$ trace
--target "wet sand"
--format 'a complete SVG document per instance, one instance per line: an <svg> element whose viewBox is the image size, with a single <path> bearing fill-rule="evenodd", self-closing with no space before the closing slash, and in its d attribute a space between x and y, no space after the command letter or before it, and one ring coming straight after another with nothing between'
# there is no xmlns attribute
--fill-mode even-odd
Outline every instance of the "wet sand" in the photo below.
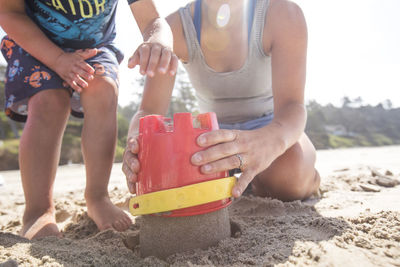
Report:
<svg viewBox="0 0 400 267"><path fill-rule="evenodd" d="M135 222L129 230L121 233L110 230L99 232L94 223L87 217L83 191L85 182L83 165L63 166L59 168L55 186L55 200L57 211L57 222L64 235L62 239L50 237L34 241L30 241L18 236L24 204L22 189L17 171L0 172L4 179L4 185L0 186L0 266L5 263L23 266L214 266L400 266L400 186L395 182L400 180L400 146L333 150L318 151L317 166L322 178L321 191L322 195L305 201L298 201L285 203L277 200L260 198L249 196L238 199L228 208L231 222L231 236L208 249L196 249L173 255L163 260L152 257L140 258L139 220L132 218ZM129 196L125 183L120 164L114 164L110 186L110 192L113 202L126 209Z"/></svg>

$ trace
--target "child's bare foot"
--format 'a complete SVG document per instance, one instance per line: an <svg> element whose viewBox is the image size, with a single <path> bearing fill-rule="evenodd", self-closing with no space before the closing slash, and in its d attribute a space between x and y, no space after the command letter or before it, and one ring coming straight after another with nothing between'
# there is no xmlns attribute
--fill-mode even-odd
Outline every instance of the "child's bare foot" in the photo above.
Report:
<svg viewBox="0 0 400 267"><path fill-rule="evenodd" d="M128 229L132 222L128 215L123 211L114 205L110 200L108 196L101 197L95 198L86 197L87 208L89 217L95 222L100 231L111 228L113 228L118 231L124 231Z"/></svg>
<svg viewBox="0 0 400 267"><path fill-rule="evenodd" d="M49 211L39 215L28 218L24 215L24 221L23 226L20 232L20 235L26 238L31 239L35 239L48 236L52 236L63 237L59 230L56 223L55 219L54 212Z"/></svg>

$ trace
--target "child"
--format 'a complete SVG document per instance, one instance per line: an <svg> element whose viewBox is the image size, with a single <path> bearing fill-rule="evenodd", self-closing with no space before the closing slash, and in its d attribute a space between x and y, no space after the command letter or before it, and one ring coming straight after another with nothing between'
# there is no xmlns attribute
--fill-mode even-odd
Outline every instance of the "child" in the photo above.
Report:
<svg viewBox="0 0 400 267"><path fill-rule="evenodd" d="M306 70L307 30L305 20L301 10L296 4L286 0L229 0L223 1L197 0L169 16L166 20L170 23L174 37L174 51L184 64L195 90L201 113L213 111L217 114L221 130L201 134L196 141L205 150L195 153L191 158L192 164L199 166L204 174L239 168L242 173L232 192L234 197L239 197L250 183L254 195L272 197L287 201L306 198L318 190L320 179L315 167L315 149L304 131L306 120L306 111L304 105L304 93ZM128 145L124 157L123 170L126 175L129 189L133 192L140 166L137 156L139 149L137 139L139 117L149 114L166 114L174 80L164 75L159 75L151 79L147 79L140 108L132 120L128 136Z"/></svg>
<svg viewBox="0 0 400 267"><path fill-rule="evenodd" d="M111 228L121 231L125 230L132 224L130 218L110 201L107 188L113 161L117 129L116 116L118 89L118 66L124 56L113 44L115 34L115 20L117 0L92 0L88 1L74 0L0 0L0 25L8 35L2 41L1 50L8 63L6 87L6 114L12 119L26 122L20 144L19 163L26 204L21 235L29 239L47 236L61 236L55 221L55 209L52 197L53 185L59 160L62 136L70 113L79 117L84 117L84 124L82 134L82 148L87 175L85 194L88 213L100 230ZM168 72L173 75L176 69L176 59L168 47L172 47L172 36L168 27L160 18L151 0L129 0L130 7L144 37L144 43L138 49L130 64L131 68L140 63L140 69L148 74L153 75L156 68L163 73Z"/></svg>

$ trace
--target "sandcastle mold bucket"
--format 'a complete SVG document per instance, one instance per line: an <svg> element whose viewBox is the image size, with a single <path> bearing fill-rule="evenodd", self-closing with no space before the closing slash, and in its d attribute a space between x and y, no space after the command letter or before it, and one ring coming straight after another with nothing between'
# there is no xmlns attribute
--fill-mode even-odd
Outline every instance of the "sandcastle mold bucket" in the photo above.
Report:
<svg viewBox="0 0 400 267"><path fill-rule="evenodd" d="M158 191L176 188L217 179L228 177L228 172L226 171L210 174L201 174L200 167L193 165L190 161L191 156L196 152L205 149L197 145L196 141L198 136L205 132L219 129L215 113L209 112L192 117L191 113L176 113L173 117L173 122L168 118L158 115L151 115L140 118L139 137L140 150L138 155L141 166L136 185L136 193L138 196ZM220 200L196 206L165 212L159 215L170 217L191 216L212 212L224 208L232 202L228 197L227 199Z"/></svg>

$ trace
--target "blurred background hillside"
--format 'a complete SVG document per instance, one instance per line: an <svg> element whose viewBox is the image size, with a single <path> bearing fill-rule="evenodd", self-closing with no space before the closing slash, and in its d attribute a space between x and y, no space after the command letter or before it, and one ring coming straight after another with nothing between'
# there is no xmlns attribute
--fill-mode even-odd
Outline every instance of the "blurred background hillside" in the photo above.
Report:
<svg viewBox="0 0 400 267"><path fill-rule="evenodd" d="M391 100L386 100L374 106L364 103L361 97L353 99L343 96L341 106L335 106L331 104L322 105L313 100L308 102L307 106L308 116L306 131L317 149L327 149L362 146L379 146L400 144L400 108L393 108ZM23 129L23 123L19 123L9 120L4 113L4 79L5 67L0 65L0 170L18 169L18 154L19 138ZM60 164L77 163L83 163L80 147L81 133L83 121L70 117L63 139ZM198 112L193 89L184 71L180 69L178 73L172 101L169 109L168 117L177 112ZM137 110L140 99L140 93L137 93L129 104L118 108L118 140L115 161L120 163L126 142L126 137L130 119ZM138 79L135 84L138 92L143 85L143 79Z"/></svg>

